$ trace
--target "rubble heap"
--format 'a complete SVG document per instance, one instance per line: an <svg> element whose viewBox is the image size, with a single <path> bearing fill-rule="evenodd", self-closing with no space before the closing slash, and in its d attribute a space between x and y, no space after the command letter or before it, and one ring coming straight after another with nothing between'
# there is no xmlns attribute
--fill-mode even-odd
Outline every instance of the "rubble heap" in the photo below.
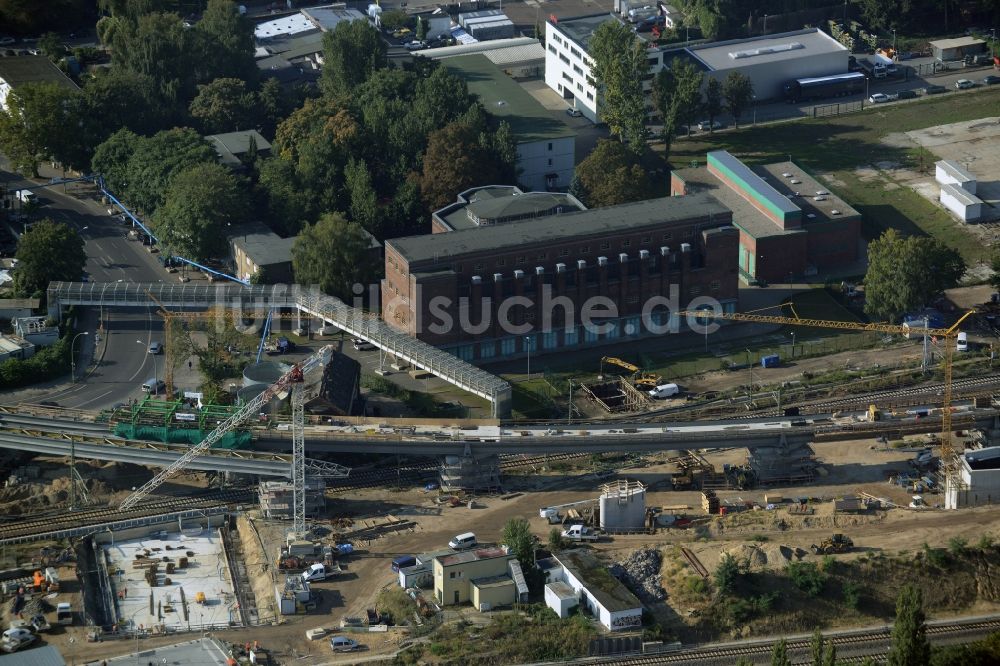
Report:
<svg viewBox="0 0 1000 666"><path fill-rule="evenodd" d="M613 563L609 568L610 573L629 587L641 601L649 603L666 600L667 594L662 585L662 581L660 573L662 561L661 553L656 549L644 548L631 553L623 560Z"/></svg>

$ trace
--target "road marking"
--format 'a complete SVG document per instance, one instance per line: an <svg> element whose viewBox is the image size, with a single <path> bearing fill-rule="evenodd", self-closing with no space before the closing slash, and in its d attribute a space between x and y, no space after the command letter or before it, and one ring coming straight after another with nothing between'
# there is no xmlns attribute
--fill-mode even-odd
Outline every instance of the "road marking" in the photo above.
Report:
<svg viewBox="0 0 1000 666"><path fill-rule="evenodd" d="M112 393L112 391L110 390L100 394L89 400L79 403L74 406L76 408L80 408L91 403L96 401L103 397Z"/></svg>

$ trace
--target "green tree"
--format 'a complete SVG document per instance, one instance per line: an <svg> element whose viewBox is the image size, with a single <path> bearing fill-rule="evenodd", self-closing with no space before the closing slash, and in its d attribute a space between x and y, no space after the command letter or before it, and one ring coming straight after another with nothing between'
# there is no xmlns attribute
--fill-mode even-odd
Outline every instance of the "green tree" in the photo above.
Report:
<svg viewBox="0 0 1000 666"><path fill-rule="evenodd" d="M674 58L669 65L658 72L653 81L653 103L663 121L661 137L665 145L665 156L669 157L671 146L681 124L690 127L701 104L703 75L690 61Z"/></svg>
<svg viewBox="0 0 1000 666"><path fill-rule="evenodd" d="M350 217L352 221L359 224L368 231L377 237L382 236L380 225L380 210L368 168L364 160L358 160L351 158L345 168L345 178L346 186L350 194Z"/></svg>
<svg viewBox="0 0 1000 666"><path fill-rule="evenodd" d="M550 529L548 537L547 547L550 552L555 553L562 550L566 547L566 541L562 536L561 531L557 526Z"/></svg>
<svg viewBox="0 0 1000 666"><path fill-rule="evenodd" d="M653 190L645 171L638 162L636 156L625 148L621 143L608 140L599 140L594 150L576 167L576 174L583 197L582 201L589 207L598 208L648 199Z"/></svg>
<svg viewBox="0 0 1000 666"><path fill-rule="evenodd" d="M723 85L723 95L725 99L727 109L734 119L734 125L738 126L739 121L743 113L755 98L752 82L749 77L739 72L733 71L727 77Z"/></svg>
<svg viewBox="0 0 1000 666"><path fill-rule="evenodd" d="M421 41L425 40L427 36L428 24L428 20L423 17L418 17L416 23L415 29L415 33L416 39Z"/></svg>
<svg viewBox="0 0 1000 666"><path fill-rule="evenodd" d="M295 236L304 225L318 216L318 211L315 207L315 201L301 184L297 175L294 163L290 160L272 157L258 162L258 172L257 187L265 200L268 219L272 227L287 236Z"/></svg>
<svg viewBox="0 0 1000 666"><path fill-rule="evenodd" d="M227 167L213 163L199 163L185 168L172 176L163 204L158 207L152 219L154 229L163 244L173 253L198 261L221 257L226 252L225 239L228 231L238 232L238 225L244 222L249 212L246 204L247 198L244 185Z"/></svg>
<svg viewBox="0 0 1000 666"><path fill-rule="evenodd" d="M381 13L379 20L382 27L388 30L393 31L406 26L410 25L410 17L403 9L392 9L394 10L385 11Z"/></svg>
<svg viewBox="0 0 1000 666"><path fill-rule="evenodd" d="M137 148L128 163L126 186L121 194L135 207L149 214L153 213L162 203L174 176L189 167L201 163L216 163L217 157L214 151L197 132L189 128L176 128L159 132L154 136L140 139Z"/></svg>
<svg viewBox="0 0 1000 666"><path fill-rule="evenodd" d="M70 168L85 168L89 162L84 136L80 129L84 119L80 92L51 82L26 83L8 94L7 111L0 109L0 148L18 171L37 177L38 163L45 160L55 160Z"/></svg>
<svg viewBox="0 0 1000 666"><path fill-rule="evenodd" d="M826 581L826 577L821 573L814 562L790 562L786 567L786 571L793 584L799 589L811 597L818 597L822 591Z"/></svg>
<svg viewBox="0 0 1000 666"><path fill-rule="evenodd" d="M185 28L179 16L175 14L150 13L141 15L126 29L114 31L111 51L113 66L150 77L155 82L160 98L186 108L186 101L193 96L197 67L195 61L200 59L195 45L196 39L189 29Z"/></svg>
<svg viewBox="0 0 1000 666"><path fill-rule="evenodd" d="M41 53L54 62L57 62L66 55L66 49L59 34L51 31L45 33L38 39L37 46Z"/></svg>
<svg viewBox="0 0 1000 666"><path fill-rule="evenodd" d="M119 129L125 128L142 135L150 135L169 126L171 118L170 106L160 99L157 84L151 77L120 68L95 68L94 74L87 78L82 92L84 115L88 131L88 142L95 147Z"/></svg>
<svg viewBox="0 0 1000 666"><path fill-rule="evenodd" d="M296 283L306 285L317 285L324 292L338 297L349 302L353 294L351 288L354 283L366 284L373 274L374 264L368 250L369 242L360 225L347 222L340 213L326 213L314 224L304 228L296 238L292 250L292 264Z"/></svg>
<svg viewBox="0 0 1000 666"><path fill-rule="evenodd" d="M434 210L452 201L458 193L473 186L500 182L502 175L503 167L490 148L481 145L479 132L468 124L456 121L430 134L423 164L420 186L427 208Z"/></svg>
<svg viewBox="0 0 1000 666"><path fill-rule="evenodd" d="M349 98L355 88L369 79L374 72L387 66L386 53L386 44L377 30L365 21L341 21L332 31L326 32L323 39L324 53L324 64L319 85L325 94L345 98Z"/></svg>
<svg viewBox="0 0 1000 666"><path fill-rule="evenodd" d="M815 628L810 647L813 666L836 666L836 647L831 643L827 645L819 628Z"/></svg>
<svg viewBox="0 0 1000 666"><path fill-rule="evenodd" d="M638 38L632 30L620 21L610 20L600 25L594 32L590 42L589 53L593 61L592 74L598 89L601 119L607 123L611 133L615 135L636 154L641 154L645 148L645 105L642 82L649 70L645 42Z"/></svg>
<svg viewBox="0 0 1000 666"><path fill-rule="evenodd" d="M501 534L501 543L507 546L516 557L525 573L534 568L534 560L535 538L531 531L529 522L525 519L520 517L515 517L507 520Z"/></svg>
<svg viewBox="0 0 1000 666"><path fill-rule="evenodd" d="M785 639L781 639L772 647L771 662L771 666L792 666L792 663L787 651L787 644Z"/></svg>
<svg viewBox="0 0 1000 666"><path fill-rule="evenodd" d="M205 134L211 134L250 129L256 125L256 113L258 109L258 101L253 91L248 89L246 84L242 79L228 78L219 78L207 84L198 86L198 93L192 101L189 109L192 116L199 121Z"/></svg>
<svg viewBox="0 0 1000 666"><path fill-rule="evenodd" d="M705 98L703 108L709 122L710 131L713 131L712 126L717 117L723 112L723 105L722 86L717 79L710 78L706 85Z"/></svg>
<svg viewBox="0 0 1000 666"><path fill-rule="evenodd" d="M956 251L929 237L903 237L893 229L889 229L880 237L869 244L869 265L865 280L866 301L865 310L871 317L892 320L909 310L925 305L945 290L957 285L965 271L965 263Z"/></svg>
<svg viewBox="0 0 1000 666"><path fill-rule="evenodd" d="M238 4L232 0L209 0L200 20L193 27L194 37L202 57L198 59L197 81L202 82L212 81L218 78L234 78L251 83L256 81L258 71L254 58L253 24L249 18L240 14Z"/></svg>
<svg viewBox="0 0 1000 666"><path fill-rule="evenodd" d="M754 662L748 657L742 656L736 662L735 666L754 666Z"/></svg>
<svg viewBox="0 0 1000 666"><path fill-rule="evenodd" d="M18 268L13 274L15 291L24 296L30 296L43 292L50 281L78 281L83 273L86 260L84 242L75 229L63 223L58 223L46 218L32 225L30 229L20 237L15 257L18 261Z"/></svg>
<svg viewBox="0 0 1000 666"><path fill-rule="evenodd" d="M737 583L740 576L739 566L735 558L730 553L724 553L720 559L714 575L714 583L719 594L724 596L733 594L735 592Z"/></svg>
<svg viewBox="0 0 1000 666"><path fill-rule="evenodd" d="M129 163L137 150L143 139L128 129L121 129L110 136L95 149L92 161L92 167L95 173L101 174L104 179L106 187L118 196L124 195L129 181Z"/></svg>
<svg viewBox="0 0 1000 666"><path fill-rule="evenodd" d="M896 617L892 632L891 646L887 659L887 666L929 666L931 650L926 634L925 616L921 590L916 585L908 584L901 589L896 601Z"/></svg>

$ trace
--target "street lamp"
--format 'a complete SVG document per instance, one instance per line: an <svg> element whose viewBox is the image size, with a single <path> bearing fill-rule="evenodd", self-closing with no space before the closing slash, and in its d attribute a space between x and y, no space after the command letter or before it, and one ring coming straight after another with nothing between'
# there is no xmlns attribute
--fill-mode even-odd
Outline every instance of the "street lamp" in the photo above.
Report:
<svg viewBox="0 0 1000 666"><path fill-rule="evenodd" d="M753 108L753 126L757 125L756 124L757 116L757 98L755 94L752 94Z"/></svg>
<svg viewBox="0 0 1000 666"><path fill-rule="evenodd" d="M84 331L79 333L74 336L71 342L71 382L76 383L75 364L75 360L74 349L75 343L78 337L83 336L89 335L89 332Z"/></svg>
<svg viewBox="0 0 1000 666"><path fill-rule="evenodd" d="M530 362L531 344L531 340L530 336L525 336L524 339L525 343L525 347L527 354L527 377L530 381L531 372L530 374Z"/></svg>
<svg viewBox="0 0 1000 666"><path fill-rule="evenodd" d="M763 33L761 34L765 34L767 33L766 26L768 15L764 13L763 20Z"/></svg>
<svg viewBox="0 0 1000 666"><path fill-rule="evenodd" d="M791 353L792 358L794 358L795 350L795 333L793 330L791 333L792 342Z"/></svg>
<svg viewBox="0 0 1000 666"><path fill-rule="evenodd" d="M753 371L753 365L750 359L751 353L747 347L745 350L747 354L747 362L749 370L750 382L748 388L748 408L752 408L752 400L753 378L752 369Z"/></svg>
<svg viewBox="0 0 1000 666"><path fill-rule="evenodd" d="M154 383L151 391L152 395L158 395L158 376L156 359L156 355L152 354L153 359L154 371ZM146 345L140 340L136 340L136 343L140 345Z"/></svg>
<svg viewBox="0 0 1000 666"><path fill-rule="evenodd" d="M892 29L892 34L893 38L892 43L892 49L893 59L895 59L896 51L896 29Z"/></svg>

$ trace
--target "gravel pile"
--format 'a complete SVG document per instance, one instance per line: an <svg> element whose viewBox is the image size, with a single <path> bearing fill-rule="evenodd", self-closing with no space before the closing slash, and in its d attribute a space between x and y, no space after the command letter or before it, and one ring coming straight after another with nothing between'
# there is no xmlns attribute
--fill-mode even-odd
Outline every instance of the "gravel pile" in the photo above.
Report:
<svg viewBox="0 0 1000 666"><path fill-rule="evenodd" d="M662 586L661 571L662 557L659 551L651 548L645 548L633 552L623 560L616 562L609 567L610 573L629 587L642 602L649 603L665 600L668 596Z"/></svg>

